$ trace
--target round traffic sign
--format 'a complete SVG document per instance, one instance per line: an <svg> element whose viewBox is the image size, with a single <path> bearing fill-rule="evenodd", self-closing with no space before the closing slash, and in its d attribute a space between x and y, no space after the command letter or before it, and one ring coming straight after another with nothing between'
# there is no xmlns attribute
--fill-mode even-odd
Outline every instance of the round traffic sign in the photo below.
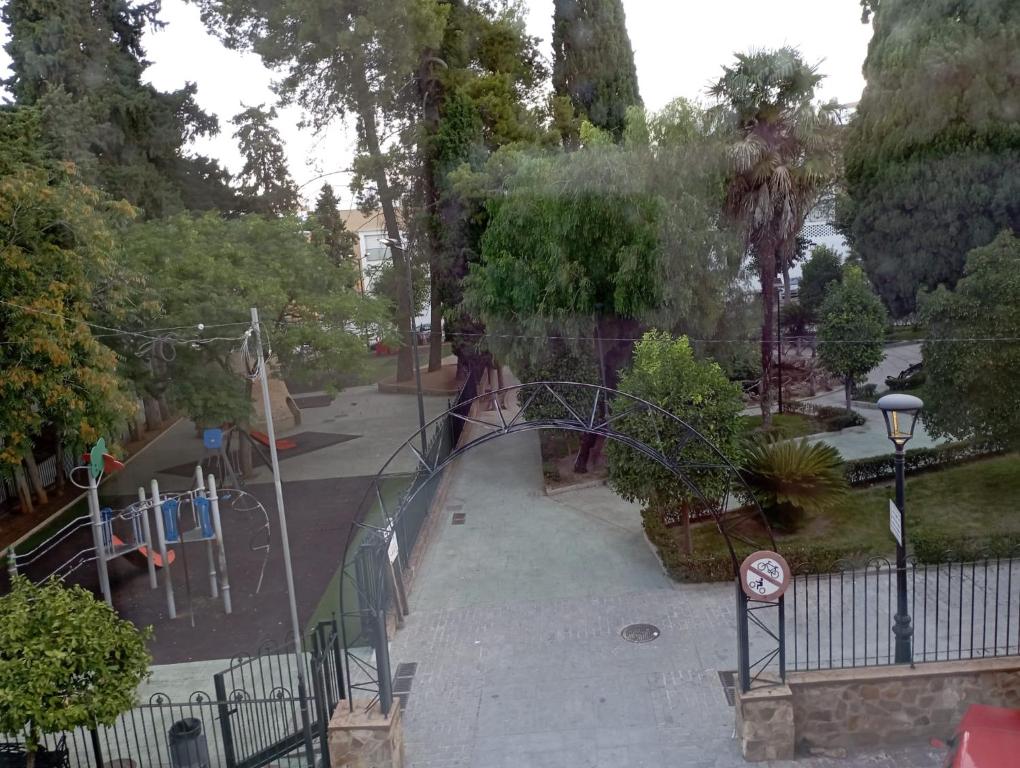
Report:
<svg viewBox="0 0 1020 768"><path fill-rule="evenodd" d="M741 587L750 599L762 601L777 601L788 588L790 577L790 569L784 558L773 551L758 551L746 557L740 568Z"/></svg>

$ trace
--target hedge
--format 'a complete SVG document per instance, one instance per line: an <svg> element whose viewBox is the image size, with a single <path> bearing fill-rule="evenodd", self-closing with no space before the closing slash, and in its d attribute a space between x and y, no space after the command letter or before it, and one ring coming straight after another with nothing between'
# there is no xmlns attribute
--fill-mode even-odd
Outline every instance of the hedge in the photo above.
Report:
<svg viewBox="0 0 1020 768"><path fill-rule="evenodd" d="M1020 534L998 534L994 536L962 539L949 537L944 535L932 535L915 532L911 534L910 544L913 556L919 564L936 564L950 562L967 562L978 561L988 558L1014 558L1020 556Z"/></svg>
<svg viewBox="0 0 1020 768"><path fill-rule="evenodd" d="M964 441L942 445L932 448L923 448L907 451L905 457L905 470L908 474L930 470L1003 453L1005 449L1001 446L985 442ZM850 486L863 485L894 479L895 475L894 453L879 456L845 462L845 475Z"/></svg>
<svg viewBox="0 0 1020 768"><path fill-rule="evenodd" d="M731 581L734 577L732 560L727 550L699 553L688 556L681 550L681 543L671 530L664 525L659 514L643 509L642 514L645 532L650 542L655 546L664 569L671 578L683 582L710 582ZM827 545L807 547L783 547L781 551L794 574L824 572L830 571L840 563L850 561L861 554L846 547L841 548Z"/></svg>
<svg viewBox="0 0 1020 768"><path fill-rule="evenodd" d="M866 419L855 411L848 411L843 408L805 403L800 401L791 401L784 404L784 412L798 414L815 419L824 431L839 431L849 427L860 426L866 423Z"/></svg>

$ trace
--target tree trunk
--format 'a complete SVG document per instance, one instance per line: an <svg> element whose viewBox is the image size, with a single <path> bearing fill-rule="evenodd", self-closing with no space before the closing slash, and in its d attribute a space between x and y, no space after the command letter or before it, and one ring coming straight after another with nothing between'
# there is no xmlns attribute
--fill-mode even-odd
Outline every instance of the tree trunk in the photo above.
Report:
<svg viewBox="0 0 1020 768"><path fill-rule="evenodd" d="M844 381L846 402L846 408L848 413L852 412L852 399L853 377L845 377Z"/></svg>
<svg viewBox="0 0 1020 768"><path fill-rule="evenodd" d="M21 509L22 513L31 514L34 510L34 505L32 499L30 490L24 472L23 466L19 463L13 470L15 484L21 504Z"/></svg>
<svg viewBox="0 0 1020 768"><path fill-rule="evenodd" d="M790 266L789 260L784 260L782 272L783 272L784 292L784 297L788 302L792 296L791 289Z"/></svg>
<svg viewBox="0 0 1020 768"><path fill-rule="evenodd" d="M364 74L364 67L356 65L351 69L361 74L360 79L353 84L356 94L359 115L366 147L372 162L377 191L383 215L387 237L402 243L394 196L388 181L376 124L376 107ZM405 339L398 352L396 382L409 381L415 375L413 366L418 363L409 342L413 341L407 337L413 318L411 300L408 294L406 254L402 249L390 248L396 278L397 304L396 322L401 336Z"/></svg>
<svg viewBox="0 0 1020 768"><path fill-rule="evenodd" d="M160 410L158 402L150 396L143 397L143 406L145 414L145 426L146 430L151 431L159 429L162 422Z"/></svg>
<svg viewBox="0 0 1020 768"><path fill-rule="evenodd" d="M62 443L58 440L56 444L55 460L55 487L58 494L64 490L66 482L66 474L64 460L65 452L65 448Z"/></svg>
<svg viewBox="0 0 1020 768"><path fill-rule="evenodd" d="M40 474L39 469L31 449L24 454L24 462L28 472L29 479L37 497L40 505L48 504L49 498Z"/></svg>
<svg viewBox="0 0 1020 768"><path fill-rule="evenodd" d="M761 353L762 377L761 381L760 402L763 429L769 429L772 425L772 380L775 339L775 303L776 251L774 246L766 244L759 251L759 263L762 294L762 311L763 315Z"/></svg>
<svg viewBox="0 0 1020 768"><path fill-rule="evenodd" d="M684 553L689 556L693 554L693 548L691 528L690 509L689 503L684 503L682 509L683 546Z"/></svg>
<svg viewBox="0 0 1020 768"><path fill-rule="evenodd" d="M160 395L156 401L159 408L161 423L165 423L171 419L173 414L165 395Z"/></svg>
<svg viewBox="0 0 1020 768"><path fill-rule="evenodd" d="M434 76L433 67L436 61L431 50L426 50L422 55L419 71L418 85L423 107L423 119L426 135L423 145L425 153L423 168L423 200L428 251L430 282L430 322L431 326L428 371L433 372L442 368L442 303L439 288L442 277L442 259L443 239L441 230L439 174L443 171L439 167L433 139L438 132L440 124L440 102L442 95L438 79Z"/></svg>

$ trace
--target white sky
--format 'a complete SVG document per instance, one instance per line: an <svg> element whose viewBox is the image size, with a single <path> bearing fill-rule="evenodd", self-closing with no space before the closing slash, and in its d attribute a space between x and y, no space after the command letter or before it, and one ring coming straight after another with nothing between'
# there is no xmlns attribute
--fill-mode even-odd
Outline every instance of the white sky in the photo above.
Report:
<svg viewBox="0 0 1020 768"><path fill-rule="evenodd" d="M735 52L758 48L773 48L788 44L798 46L809 62L822 62L821 71L827 75L818 94L823 99L836 98L845 103L858 101L864 85L861 70L872 28L860 23L860 0L783 0L767 3L756 0L716 0L708 3L685 0L624 0L628 28L635 55L641 93L647 107L657 110L677 96L700 98ZM274 75L254 56L228 51L206 32L196 7L179 0L163 0L162 20L168 24L161 32L146 34L145 45L151 65L146 76L157 88L170 91L189 81L197 82L199 106L220 118L221 134L195 144L194 150L214 157L234 172L242 165L228 120L246 105L274 102L270 86ZM353 129L338 124L319 136L299 127L300 110L282 110L277 125L285 141L292 176L300 186L320 175L348 167L354 150ZM548 58L554 0L524 0L529 12L529 31L544 41L543 51ZM346 208L352 203L345 173L329 177ZM302 190L307 200L313 201L322 181L313 181ZM8 66L6 55L0 50L0 73Z"/></svg>

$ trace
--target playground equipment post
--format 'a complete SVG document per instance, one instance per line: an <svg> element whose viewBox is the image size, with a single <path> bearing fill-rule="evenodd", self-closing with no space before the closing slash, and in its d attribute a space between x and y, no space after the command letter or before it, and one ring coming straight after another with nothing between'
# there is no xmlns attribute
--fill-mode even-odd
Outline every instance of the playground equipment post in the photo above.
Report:
<svg viewBox="0 0 1020 768"><path fill-rule="evenodd" d="M87 497L92 522L93 534L101 590L108 606L113 607L107 564L106 547L103 535L103 521L99 503L97 479L90 468L87 473L89 485Z"/></svg>
<svg viewBox="0 0 1020 768"><path fill-rule="evenodd" d="M254 333L259 373L274 482L275 494L278 511L285 572L290 608L292 630L300 696L301 715L305 734L306 752L310 764L314 764L310 723L305 694L307 689L304 673L304 661L302 651L302 639L297 608L288 532L271 404L266 361L263 353L261 329L257 307L251 307L252 329Z"/></svg>

